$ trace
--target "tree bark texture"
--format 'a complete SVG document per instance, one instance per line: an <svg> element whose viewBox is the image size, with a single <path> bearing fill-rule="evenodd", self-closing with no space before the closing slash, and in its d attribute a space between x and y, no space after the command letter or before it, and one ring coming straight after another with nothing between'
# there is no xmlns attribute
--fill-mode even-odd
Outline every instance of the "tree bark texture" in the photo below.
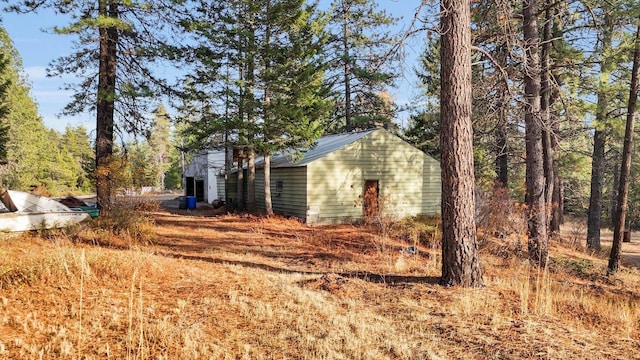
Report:
<svg viewBox="0 0 640 360"><path fill-rule="evenodd" d="M551 11L551 7L547 6L545 13L545 20L543 34L541 74L541 108L543 143L543 162L545 181L545 201L547 213L547 228L548 234L551 234L551 216L554 206L553 202L554 182L554 152L553 141L554 137L551 114L551 108L552 104L551 97L551 75L550 70L551 58L550 54L551 46L551 28L553 21Z"/></svg>
<svg viewBox="0 0 640 360"><path fill-rule="evenodd" d="M249 148L248 153L247 178L247 211L254 213L257 211L257 207L255 189L255 179L256 175L255 160L255 151L253 148Z"/></svg>
<svg viewBox="0 0 640 360"><path fill-rule="evenodd" d="M528 251L531 264L542 267L546 266L548 255L547 215L545 197L544 155L543 151L541 109L541 75L539 54L540 44L537 21L538 7L537 0L523 0L523 21L525 64L524 75L526 101L525 118L526 166L526 173L528 236Z"/></svg>
<svg viewBox="0 0 640 360"><path fill-rule="evenodd" d="M244 168L243 170L244 162L244 152L241 147L238 152L238 160L237 187L236 204L235 208L240 211L244 209Z"/></svg>
<svg viewBox="0 0 640 360"><path fill-rule="evenodd" d="M602 202L603 176L604 167L605 145L605 131L596 129L594 136L594 142L592 159L591 188L588 212L587 235L587 248L595 250L601 250L600 234L601 226ZM604 94L598 94L598 108L600 105L600 98L605 98Z"/></svg>
<svg viewBox="0 0 640 360"><path fill-rule="evenodd" d="M499 122L495 128L496 146L497 151L495 163L497 176L497 180L504 189L508 189L508 184L509 178L508 171L509 167L508 150L508 138L507 136L509 127L508 118L508 107L507 105L511 98L508 87L504 82L499 82L497 90L500 95L501 100L498 106L499 110ZM506 45L501 45L496 48L496 53L495 57L501 66L507 67L507 49Z"/></svg>
<svg viewBox="0 0 640 360"><path fill-rule="evenodd" d="M592 164L590 196L589 202L587 230L587 248L600 251L601 247L600 234L601 226L604 166L605 160L606 132L605 123L607 119L608 105L607 106L608 98L609 85L613 64L608 54L611 50L613 26L610 14L605 14L602 38L601 61L596 110L594 141L592 157Z"/></svg>
<svg viewBox="0 0 640 360"><path fill-rule="evenodd" d="M615 224L616 220L617 198L618 194L619 182L619 176L620 172L618 166L614 166L613 173L613 181L611 198L610 203L610 227L613 228L613 224Z"/></svg>
<svg viewBox="0 0 640 360"><path fill-rule="evenodd" d="M613 241L608 266L608 273L611 274L616 272L619 268L622 238L626 216L629 187L630 172L632 153L633 139L635 116L638 93L638 79L640 71L640 23L639 21L637 30L633 64L628 104L625 134L622 157L622 163L620 173L620 183L618 193L616 220L614 227Z"/></svg>
<svg viewBox="0 0 640 360"><path fill-rule="evenodd" d="M507 127L505 110L501 110L501 123L496 131L498 154L496 158L496 168L498 177L497 181L500 183L503 188L508 189L508 163L507 144L507 140L506 127Z"/></svg>
<svg viewBox="0 0 640 360"><path fill-rule="evenodd" d="M469 287L483 286L482 273L478 257L475 220L475 186L472 139L472 124L471 120L472 100L471 38L470 31L470 2L466 0L441 0L441 26L442 34L441 59L441 130L440 137L442 152L442 200L441 204L443 232L442 239L442 284L449 286L457 285Z"/></svg>
<svg viewBox="0 0 640 360"><path fill-rule="evenodd" d="M343 55L344 67L343 72L344 80L345 110L345 126L346 132L350 132L353 130L353 126L351 116L351 85L350 81L351 77L351 61L348 41L349 33L347 14L348 13L346 6L343 10L344 17L343 24ZM345 6L344 1L342 6Z"/></svg>
<svg viewBox="0 0 640 360"><path fill-rule="evenodd" d="M551 232L558 234L560 233L560 226L563 222L564 201L562 184L557 165L557 161L554 164L554 178L553 201L552 199L553 206L551 215L550 228Z"/></svg>
<svg viewBox="0 0 640 360"><path fill-rule="evenodd" d="M117 71L116 73L118 30L114 27L99 27L99 63L98 86L96 114L96 170L95 175L97 199L97 205L103 212L108 213L112 206L112 189L113 185L112 168L114 121L115 98ZM100 0L99 5L99 15L115 18L119 17L118 2L110 0Z"/></svg>
<svg viewBox="0 0 640 360"><path fill-rule="evenodd" d="M265 205L267 215L274 215L273 210L272 203L270 179L271 162L271 158L269 154L264 154L264 183Z"/></svg>

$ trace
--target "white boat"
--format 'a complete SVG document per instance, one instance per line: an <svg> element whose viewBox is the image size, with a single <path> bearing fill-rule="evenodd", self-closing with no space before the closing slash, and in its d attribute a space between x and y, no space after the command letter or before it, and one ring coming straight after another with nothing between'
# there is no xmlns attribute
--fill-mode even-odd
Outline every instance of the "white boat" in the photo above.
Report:
<svg viewBox="0 0 640 360"><path fill-rule="evenodd" d="M5 190L0 195L0 232L14 232L58 228L64 227L75 224L90 218L89 214L85 212L72 210L68 207L52 199L24 192L11 190Z"/></svg>

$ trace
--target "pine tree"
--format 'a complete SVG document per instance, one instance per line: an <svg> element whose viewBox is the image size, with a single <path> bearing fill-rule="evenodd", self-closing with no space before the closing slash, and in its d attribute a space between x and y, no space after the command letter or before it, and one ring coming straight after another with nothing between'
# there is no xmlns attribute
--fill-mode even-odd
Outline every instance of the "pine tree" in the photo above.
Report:
<svg viewBox="0 0 640 360"><path fill-rule="evenodd" d="M262 120L260 128L261 141L258 145L265 159L265 193L267 213L272 214L270 190L270 157L274 152L289 149L310 147L321 136L323 131L320 121L327 113L329 106L323 81L323 66L318 55L322 50L324 25L321 19L316 18L315 6L304 6L304 0L266 0L264 41L261 45L261 70L258 74L258 80L261 85L264 98L262 104Z"/></svg>
<svg viewBox="0 0 640 360"><path fill-rule="evenodd" d="M95 164L93 151L91 147L89 136L86 129L82 126L72 127L67 126L61 138L61 147L62 151L71 155L75 161L76 167L76 189L85 193L93 191L93 186L91 177L94 171Z"/></svg>
<svg viewBox="0 0 640 360"><path fill-rule="evenodd" d="M30 89L26 81L21 74L22 62L5 29L0 27L0 52L5 65L0 73L0 83L7 87L3 103L8 112L4 120L4 125L6 129L7 140L4 144L6 151L6 163L0 167L0 182L6 187L19 190L28 190L33 185L38 186L46 182L41 177L45 167L41 154L50 151L51 144L48 140L49 135L41 119L38 115L37 105L30 96Z"/></svg>
<svg viewBox="0 0 640 360"><path fill-rule="evenodd" d="M541 78L539 29L537 20L538 12L538 0L523 0L523 20L525 67L525 94L527 103L525 109L526 167L526 184L528 232L528 248L530 261L534 266L546 267L548 256L547 214L544 193L545 182L543 162L542 123L540 118L541 106Z"/></svg>
<svg viewBox="0 0 640 360"><path fill-rule="evenodd" d="M441 51L441 137L442 157L441 161L442 173L442 283L447 286L456 285L475 287L483 285L482 274L477 253L477 246L475 220L475 189L473 155L473 141L471 117L472 107L472 99L471 84L472 80L471 53L470 2L465 0L441 0L441 28L443 32Z"/></svg>
<svg viewBox="0 0 640 360"><path fill-rule="evenodd" d="M638 91L640 87L640 23L638 23L635 39L635 45L630 85L625 134L622 156L622 161L620 173L620 182L618 196L617 207L612 245L608 265L607 274L615 273L618 269L620 260L622 239L625 225L629 188L630 180L629 180L631 164L633 144L635 119L637 106Z"/></svg>
<svg viewBox="0 0 640 360"><path fill-rule="evenodd" d="M202 2L184 25L193 35L197 45L186 50L198 60L195 66L197 72L191 75L188 92L192 101L208 105L198 107L201 111L192 114L193 126L199 128L198 137L202 146L212 139L219 139L218 144L228 144L228 139L233 139L234 145L247 160L247 204L250 211L255 210L255 155L262 155L268 163L271 154L279 150L309 146L321 135L322 131L319 121L326 113L328 106L326 90L323 80L323 64L320 57L324 38L323 31L324 26L314 5L306 5L304 0L267 0L255 1L237 0L222 4ZM266 167L265 197L269 197L269 166ZM240 155L238 169L243 169L244 158ZM243 193L242 189L238 189L238 198Z"/></svg>
<svg viewBox="0 0 640 360"><path fill-rule="evenodd" d="M333 0L331 8L329 27L331 32L329 56L327 60L330 65L328 81L335 94L337 104L329 127L331 131L338 132L370 128L391 122L393 118L393 113L381 95L397 76L392 69L392 64L395 58L389 56L389 49L396 41L395 37L389 34L388 28L397 20L384 11L378 10L375 0Z"/></svg>
<svg viewBox="0 0 640 360"><path fill-rule="evenodd" d="M154 119L147 138L151 151L152 156L151 161L152 168L155 173L155 181L154 186L158 187L163 191L165 187L165 175L169 166L170 132L170 117L165 107L161 104L154 112Z"/></svg>
<svg viewBox="0 0 640 360"><path fill-rule="evenodd" d="M9 109L7 101L9 87L11 83L9 79L4 79L0 84L0 165L6 164L7 160L7 148L9 140L9 128L7 122L7 118L9 114ZM7 53L0 53L0 74L3 74L7 72L10 65L10 59Z"/></svg>
<svg viewBox="0 0 640 360"><path fill-rule="evenodd" d="M82 79L78 84L71 84L70 88L76 91L73 102L66 106L65 113L71 114L80 113L86 110L96 110L96 168L95 177L98 206L106 212L110 209L113 195L112 172L110 165L113 149L115 125L118 120L123 131L136 132L145 126L144 115L153 101L154 91L170 91L169 87L160 79L153 77L149 64L161 58L175 56L166 45L168 38L164 35L176 33L167 28L172 16L180 12L179 1L154 1L153 6L145 1L98 0L91 2L46 0L34 1L9 1L12 9L21 12L37 11L42 8L50 8L60 13L71 14L71 22L65 26L54 28L57 33L76 35L78 52L57 59L49 69L51 76L72 73Z"/></svg>

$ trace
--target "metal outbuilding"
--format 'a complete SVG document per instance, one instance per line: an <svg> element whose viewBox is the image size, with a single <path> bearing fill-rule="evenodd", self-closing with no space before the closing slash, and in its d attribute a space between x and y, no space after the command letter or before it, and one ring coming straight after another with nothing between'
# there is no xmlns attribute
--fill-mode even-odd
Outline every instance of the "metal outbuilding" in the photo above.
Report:
<svg viewBox="0 0 640 360"><path fill-rule="evenodd" d="M271 167L271 184L272 204L274 212L299 218L309 223L342 223L359 221L364 215L382 211L388 215L400 218L411 215L426 214L432 215L440 212L441 187L439 162L385 129L376 129L359 132L326 136L317 140L314 147L272 156ZM263 160L256 159L256 200L259 209L265 209ZM237 177L229 174L227 181L227 194L230 200L236 199Z"/></svg>

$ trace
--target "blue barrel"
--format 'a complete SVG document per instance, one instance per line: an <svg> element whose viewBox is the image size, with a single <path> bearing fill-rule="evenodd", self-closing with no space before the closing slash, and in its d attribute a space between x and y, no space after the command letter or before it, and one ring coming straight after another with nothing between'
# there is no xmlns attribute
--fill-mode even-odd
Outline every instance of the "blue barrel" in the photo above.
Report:
<svg viewBox="0 0 640 360"><path fill-rule="evenodd" d="M196 197L194 196L187 196L187 209L192 210L196 209L196 202L197 204Z"/></svg>

